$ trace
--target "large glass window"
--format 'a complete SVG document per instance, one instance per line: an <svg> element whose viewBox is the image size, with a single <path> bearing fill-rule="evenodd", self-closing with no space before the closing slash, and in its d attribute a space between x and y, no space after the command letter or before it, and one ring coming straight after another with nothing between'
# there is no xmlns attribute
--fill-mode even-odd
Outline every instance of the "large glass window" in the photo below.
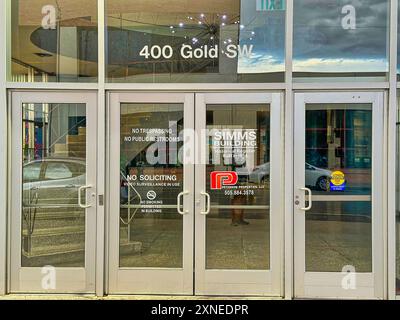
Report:
<svg viewBox="0 0 400 320"><path fill-rule="evenodd" d="M284 80L285 0L272 1L264 0L222 0L218 1L202 0L175 0L167 1L133 0L108 0L107 5L107 77L109 82L269 82L279 82Z"/></svg>
<svg viewBox="0 0 400 320"><path fill-rule="evenodd" d="M11 42L11 57L9 75L9 80L16 82L93 82L97 80L98 68L98 41L97 0L11 0L11 26L10 30Z"/></svg>
<svg viewBox="0 0 400 320"><path fill-rule="evenodd" d="M369 77L375 80L380 78L384 79L389 68L388 63L389 0L326 0L322 1L296 0L294 4L294 35L293 60L294 76L298 78L321 77L346 77L351 78L360 76Z"/></svg>

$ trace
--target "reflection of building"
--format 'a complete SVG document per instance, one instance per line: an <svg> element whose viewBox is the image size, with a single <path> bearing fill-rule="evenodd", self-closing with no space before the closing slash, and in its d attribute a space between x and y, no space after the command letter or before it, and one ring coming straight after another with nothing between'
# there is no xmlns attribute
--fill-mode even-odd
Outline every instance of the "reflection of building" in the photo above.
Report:
<svg viewBox="0 0 400 320"><path fill-rule="evenodd" d="M332 169L336 167L357 168L371 168L371 159L372 133L366 134L366 128L371 128L372 119L372 115L371 111L355 110L318 110L318 108L312 109L307 111L307 162L315 166Z"/></svg>
<svg viewBox="0 0 400 320"><path fill-rule="evenodd" d="M24 111L23 109L24 125L23 138L25 147L24 148L24 161L28 162L37 159L41 159L47 156L47 153L45 147L47 144L48 116L47 106L43 106L43 110L38 110L34 105L30 104L25 106Z"/></svg>
<svg viewBox="0 0 400 320"><path fill-rule="evenodd" d="M24 125L23 139L25 144L24 151L24 160L28 162L34 160L42 159L53 156L60 157L68 157L85 158L86 150L86 139L85 135L86 123L86 111L84 106L78 105L50 104L26 104L23 109ZM61 119L67 119L67 121L61 121Z"/></svg>
<svg viewBox="0 0 400 320"><path fill-rule="evenodd" d="M96 0L90 0L83 3L79 1L50 1L34 0L22 2L18 1L11 1L12 21L14 30L12 34L12 67L13 81L40 82L56 81L60 82L79 81L79 78L83 78L88 82L94 81L97 77L97 17ZM40 8L45 5L53 5L57 13L57 20L56 29L43 29L41 25L43 17L41 10L30 10L35 6ZM77 5L88 14L82 15L76 15Z"/></svg>

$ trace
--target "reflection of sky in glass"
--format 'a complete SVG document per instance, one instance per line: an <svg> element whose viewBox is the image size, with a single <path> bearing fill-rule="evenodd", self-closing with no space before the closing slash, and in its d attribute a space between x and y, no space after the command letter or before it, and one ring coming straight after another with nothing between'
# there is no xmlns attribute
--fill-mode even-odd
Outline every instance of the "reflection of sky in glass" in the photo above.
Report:
<svg viewBox="0 0 400 320"><path fill-rule="evenodd" d="M248 46L253 45L253 53L251 58L241 57L238 62L238 73L257 73L280 72L284 72L285 30L285 11L256 11L256 1L241 0L241 12L240 17L241 23L239 44L242 46L246 45Z"/></svg>
<svg viewBox="0 0 400 320"><path fill-rule="evenodd" d="M294 5L294 44L293 51L295 72L388 72L387 46L388 18L389 5L387 0L295 0ZM347 15L342 13L342 8L346 5L353 5L356 11L356 30L345 30L342 26L342 19Z"/></svg>

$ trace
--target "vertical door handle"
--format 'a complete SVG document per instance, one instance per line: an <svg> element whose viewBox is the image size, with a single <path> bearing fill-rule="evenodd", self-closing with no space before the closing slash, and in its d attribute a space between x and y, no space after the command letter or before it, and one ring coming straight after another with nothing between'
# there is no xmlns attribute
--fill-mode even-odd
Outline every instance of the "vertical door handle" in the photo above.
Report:
<svg viewBox="0 0 400 320"><path fill-rule="evenodd" d="M312 193L311 189L304 187L305 188L300 188L300 190L302 190L308 193L308 198L309 196L308 200L309 204L308 206L304 208L300 208L301 210L306 211L310 211L312 208L313 203L312 202Z"/></svg>
<svg viewBox="0 0 400 320"><path fill-rule="evenodd" d="M87 185L85 186L81 186L78 191L78 203L80 207L81 208L86 209L91 207L93 205L82 204L82 197L81 195L82 191L85 191L85 200L86 198L86 190L92 188L92 186L91 185Z"/></svg>
<svg viewBox="0 0 400 320"><path fill-rule="evenodd" d="M211 209L211 200L210 195L206 192L201 192L201 196L202 195L206 197L206 211L201 211L200 213L203 215L208 215L210 213Z"/></svg>
<svg viewBox="0 0 400 320"><path fill-rule="evenodd" d="M188 213L190 211L186 210L181 210L181 200L183 197L184 196L189 194L188 190L183 192L179 193L177 197L177 210L179 214L184 215Z"/></svg>

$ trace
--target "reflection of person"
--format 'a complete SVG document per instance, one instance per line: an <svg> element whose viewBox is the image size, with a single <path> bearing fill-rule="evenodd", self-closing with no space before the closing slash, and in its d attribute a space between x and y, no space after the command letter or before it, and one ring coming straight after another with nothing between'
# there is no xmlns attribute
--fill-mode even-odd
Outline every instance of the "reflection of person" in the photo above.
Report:
<svg viewBox="0 0 400 320"><path fill-rule="evenodd" d="M247 225L249 225L249 222L244 220L244 209L240 208L232 208L232 226ZM247 201L246 196L242 195L238 195L233 197L232 201L232 205L235 206L240 206L245 205Z"/></svg>

